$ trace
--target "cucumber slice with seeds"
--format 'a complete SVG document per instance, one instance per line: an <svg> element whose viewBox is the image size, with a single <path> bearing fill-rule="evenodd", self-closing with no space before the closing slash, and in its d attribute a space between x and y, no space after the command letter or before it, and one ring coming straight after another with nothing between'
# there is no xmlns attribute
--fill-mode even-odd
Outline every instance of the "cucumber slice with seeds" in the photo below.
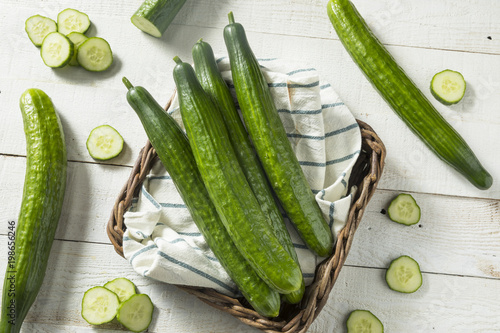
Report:
<svg viewBox="0 0 500 333"><path fill-rule="evenodd" d="M386 273L386 281L389 287L393 290L403 293L412 293L418 290L422 284L422 276L419 265L415 260L408 256L402 256L392 261Z"/></svg>
<svg viewBox="0 0 500 333"><path fill-rule="evenodd" d="M108 125L102 125L93 129L90 134L88 138L86 143L87 149L91 157L97 160L108 160L115 157L119 155L123 148L123 144L124 142L122 136L112 127Z"/></svg>
<svg viewBox="0 0 500 333"><path fill-rule="evenodd" d="M136 294L135 285L129 280L125 278L117 278L113 280L108 282L104 285L104 287L114 292L119 297L120 303L125 301L131 297L132 295Z"/></svg>
<svg viewBox="0 0 500 333"><path fill-rule="evenodd" d="M433 76L431 83L431 93L437 100L446 105L450 105L458 103L462 99L465 94L466 87L466 83L464 78L461 73L447 69L438 73Z"/></svg>
<svg viewBox="0 0 500 333"><path fill-rule="evenodd" d="M91 37L86 40L78 47L77 58L78 63L84 68L89 71L103 71L109 68L113 61L113 57L111 49L107 41L101 38L95 37Z"/></svg>
<svg viewBox="0 0 500 333"><path fill-rule="evenodd" d="M86 291L82 300L82 308L81 315L89 324L98 325L112 321L116 316L119 306L119 299L117 295L104 287L98 286L99 287L94 287Z"/></svg>
<svg viewBox="0 0 500 333"><path fill-rule="evenodd" d="M388 215L391 220L398 223L406 225L412 225L418 223L420 219L421 213L420 208L413 197L409 194L402 193L398 195L395 199L393 199L388 208Z"/></svg>
<svg viewBox="0 0 500 333"><path fill-rule="evenodd" d="M149 326L151 322L154 308L153 304L150 298L145 294L135 294L127 300L121 304L118 310L117 315L117 320L124 326L128 329L134 332L140 332L146 330Z"/></svg>
<svg viewBox="0 0 500 333"><path fill-rule="evenodd" d="M63 34L67 35L72 32L76 32L85 33L90 26L90 20L87 14L86 14L74 9L68 8L58 13L57 19L58 31Z"/></svg>
<svg viewBox="0 0 500 333"><path fill-rule="evenodd" d="M365 310L354 310L349 316L346 323L348 333L383 333L384 329L383 325L379 319L369 311Z"/></svg>
<svg viewBox="0 0 500 333"><path fill-rule="evenodd" d="M42 59L47 66L55 68L63 67L68 64L72 57L74 52L74 46L72 42L64 35L58 32L52 32L47 35L44 39L42 43L41 50L41 55Z"/></svg>
<svg viewBox="0 0 500 333"><path fill-rule="evenodd" d="M67 37L73 42L74 46L74 52L72 57L69 63L70 66L78 66L79 64L77 60L77 55L78 49L81 44L88 39L88 37L81 33L77 32L72 32L67 35Z"/></svg>
<svg viewBox="0 0 500 333"><path fill-rule="evenodd" d="M35 15L28 18L25 23L25 31L27 32L28 36L35 46L41 46L44 39L49 33L57 31L57 26L56 22L49 18L39 15Z"/></svg>

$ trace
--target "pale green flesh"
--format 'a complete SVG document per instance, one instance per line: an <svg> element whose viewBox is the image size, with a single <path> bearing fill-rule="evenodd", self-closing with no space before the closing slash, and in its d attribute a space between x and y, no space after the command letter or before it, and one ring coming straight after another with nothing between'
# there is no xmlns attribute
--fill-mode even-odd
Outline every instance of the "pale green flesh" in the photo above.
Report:
<svg viewBox="0 0 500 333"><path fill-rule="evenodd" d="M407 256L401 256L393 261L388 269L386 273L386 281L389 287L393 290L404 293L412 293L418 290L422 284L422 277L420 269L418 263L413 259Z"/></svg>
<svg viewBox="0 0 500 333"><path fill-rule="evenodd" d="M420 208L412 196L404 193L397 196L391 203L388 209L388 214L391 220L395 222L407 225L411 225L415 224L419 222L421 213Z"/></svg>
<svg viewBox="0 0 500 333"><path fill-rule="evenodd" d="M35 46L41 46L44 39L49 33L57 31L57 26L56 22L46 17L38 15L34 15L27 19L25 25L25 29L28 35L28 36Z"/></svg>
<svg viewBox="0 0 500 333"><path fill-rule="evenodd" d="M115 293L119 297L120 303L125 301L131 297L132 295L136 294L135 289L135 285L129 280L125 278L117 278L105 284L104 287L110 290Z"/></svg>
<svg viewBox="0 0 500 333"><path fill-rule="evenodd" d="M74 46L72 42L65 36L57 32L52 32L47 35L44 39L41 48L41 55L42 59L47 66L52 67L62 67L66 65L70 60L73 54L74 50Z"/></svg>
<svg viewBox="0 0 500 333"><path fill-rule="evenodd" d="M110 47L108 43L104 39L96 37L91 37L86 40L79 46L77 54L77 60L80 65L87 70L92 71L103 71L107 69L112 64L113 60L112 52Z"/></svg>
<svg viewBox="0 0 500 333"><path fill-rule="evenodd" d="M466 87L466 83L462 75L458 72L450 70L445 70L436 74L435 74L431 82L431 91L436 98L441 102L445 104L453 104L457 103L462 99L465 94Z"/></svg>
<svg viewBox="0 0 500 333"><path fill-rule="evenodd" d="M107 160L117 156L121 152L123 148L123 139L119 133L112 127L108 125L103 125L97 127L92 130L88 138L86 143L89 153L94 159L103 160Z"/></svg>
<svg viewBox="0 0 500 333"><path fill-rule="evenodd" d="M111 291L103 287L95 287L88 290L84 295L82 302L82 316L89 324L98 325L109 322L115 318L119 307L119 300L117 295Z"/></svg>
<svg viewBox="0 0 500 333"><path fill-rule="evenodd" d="M79 11L69 8L64 10L59 13L57 19L58 31L63 34L67 35L72 32L76 32L85 33L90 26L90 22L89 17L85 14Z"/></svg>
<svg viewBox="0 0 500 333"><path fill-rule="evenodd" d="M74 46L74 53L72 58L69 63L70 66L78 66L79 64L77 60L77 55L78 49L81 44L88 39L88 37L81 33L77 32L71 32L67 37L73 42Z"/></svg>
<svg viewBox="0 0 500 333"><path fill-rule="evenodd" d="M370 312L366 310L354 310L350 315L347 321L347 333L383 333L384 329L383 325L377 317Z"/></svg>
<svg viewBox="0 0 500 333"><path fill-rule="evenodd" d="M185 3L187 0L145 0L131 18L132 23L138 28L144 32L158 38L161 37Z"/></svg>
<svg viewBox="0 0 500 333"><path fill-rule="evenodd" d="M162 36L162 34L155 25L145 18L140 16L134 15L131 19L132 23L138 28L144 32L158 38Z"/></svg>
<svg viewBox="0 0 500 333"><path fill-rule="evenodd" d="M143 294L137 294L130 297L126 302L122 303L118 310L117 316L117 320L128 329L134 332L140 332L147 329L152 320L152 316L154 307L150 299L147 295Z"/></svg>

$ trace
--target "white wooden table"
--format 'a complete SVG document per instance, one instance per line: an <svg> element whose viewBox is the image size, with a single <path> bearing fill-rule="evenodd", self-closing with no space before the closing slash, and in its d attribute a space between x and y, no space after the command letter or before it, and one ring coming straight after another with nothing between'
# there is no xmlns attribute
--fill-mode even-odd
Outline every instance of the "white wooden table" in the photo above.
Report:
<svg viewBox="0 0 500 333"><path fill-rule="evenodd" d="M171 71L175 54L190 62L191 46L202 36L218 54L226 53L222 33L229 10L244 25L254 52L259 56L298 60L318 69L325 80L331 83L355 116L373 126L386 145L388 152L384 175L358 229L350 254L327 304L309 331L317 333L344 332L347 315L354 309L370 309L384 324L387 332L500 332L500 161L498 145L500 138L500 2L492 0L453 1L449 0L354 0L355 4L375 33L443 115L463 136L496 180L488 191L477 190L462 177L436 158L402 123L370 85L342 47L326 15L326 1L292 0L189 0L162 39L156 39L141 32L130 23L130 17L142 0L124 1L0 0L0 254L0 272L5 271L8 221L17 221L25 172L25 142L18 100L23 91L31 87L42 88L52 99L64 125L69 161L67 195L43 286L25 321L23 332L86 332L95 331L80 317L80 303L84 290L123 275L136 283L140 291L151 296L156 308L149 332L259 332L174 287L149 280L134 273L127 261L116 254L106 235L105 226L116 196L129 174L146 136L138 119L127 103L121 78L126 75L134 84L147 87L160 103L166 103L174 88ZM93 23L89 35L107 38L114 52L115 64L108 72L91 73L79 68L51 69L43 65L38 49L31 44L24 31L24 22L30 15L39 14L55 18L58 12L68 6L88 13ZM389 290L384 281L385 270L391 260L403 254L415 257L423 271L423 287L414 294L402 294ZM105 123L114 126L124 137L126 144L123 154L107 163L96 162L87 154L85 142L90 129ZM460 71L467 80L467 92L463 102L447 108L434 101L428 90L431 75L446 68ZM395 195L403 191L412 193L422 208L422 219L418 225L405 227L392 222L381 212ZM109 325L98 332L118 332L119 325Z"/></svg>

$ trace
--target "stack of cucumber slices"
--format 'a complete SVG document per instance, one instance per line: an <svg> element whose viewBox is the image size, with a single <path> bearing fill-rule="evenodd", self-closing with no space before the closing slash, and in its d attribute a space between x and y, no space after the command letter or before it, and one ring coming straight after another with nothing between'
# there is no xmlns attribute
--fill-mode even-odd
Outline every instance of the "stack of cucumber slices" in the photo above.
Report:
<svg viewBox="0 0 500 333"><path fill-rule="evenodd" d="M102 38L96 37L92 37L88 38L85 34L90 26L90 19L86 14L74 9L68 8L59 13L57 17L57 23L50 18L39 15L32 16L26 20L25 29L30 39L34 45L41 48L41 58L48 67L57 68L65 67L66 65L75 66L80 66L89 71L103 71L109 68L113 61L113 57L111 49L107 41Z"/></svg>
<svg viewBox="0 0 500 333"><path fill-rule="evenodd" d="M96 286L86 291L83 297L82 304L82 317L90 324L95 325L99 325L110 322L115 319L130 331L137 332L141 332L147 329L151 322L154 307L149 297L145 294L137 294L135 285L129 280L125 278L118 278L108 282L103 286Z"/></svg>

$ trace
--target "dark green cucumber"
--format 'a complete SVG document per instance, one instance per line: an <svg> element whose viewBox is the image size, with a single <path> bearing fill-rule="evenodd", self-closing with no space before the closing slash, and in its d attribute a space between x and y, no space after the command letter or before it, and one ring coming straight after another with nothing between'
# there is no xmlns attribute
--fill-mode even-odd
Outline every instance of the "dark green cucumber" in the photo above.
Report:
<svg viewBox="0 0 500 333"><path fill-rule="evenodd" d="M205 91L211 96L223 116L224 122L228 131L231 143L239 163L248 182L264 213L271 223L274 233L280 242L299 266L299 264L296 252L281 213L277 205L263 169L254 151L247 133L236 108L234 101L227 85L219 71L211 46L200 39L193 47L192 52L196 75ZM298 303L302 298L305 288L303 280L300 290L285 295L285 299L292 304Z"/></svg>
<svg viewBox="0 0 500 333"><path fill-rule="evenodd" d="M185 3L187 0L145 0L140 7L131 18L132 23L141 30L155 37L161 37Z"/></svg>
<svg viewBox="0 0 500 333"><path fill-rule="evenodd" d="M492 176L486 171L465 141L441 115L399 66L391 55L372 33L367 25L350 1L346 0L329 0L327 7L328 16L342 43L354 61L364 73L367 78L394 111L419 138L441 159L467 178L476 187L483 190L491 187L493 180Z"/></svg>
<svg viewBox="0 0 500 333"><path fill-rule="evenodd" d="M235 22L231 12L229 16L230 24L224 28L224 37L230 61L233 80L239 105L248 131L258 155L271 184L288 216L309 248L321 257L331 255L333 242L332 234L317 203L291 146L269 90L267 82L249 45L242 25Z"/></svg>
<svg viewBox="0 0 500 333"><path fill-rule="evenodd" d="M9 249L15 253L12 259L10 253L4 282L2 298L2 310L0 324L0 332L5 333L19 332L24 319L36 297L43 281L51 248L61 212L65 192L67 164L65 142L61 123L50 99L44 92L38 89L28 89L21 95L20 106L23 119L27 152L26 173L20 213L15 232L15 241L9 239Z"/></svg>
<svg viewBox="0 0 500 333"><path fill-rule="evenodd" d="M263 316L274 317L278 315L280 306L279 294L268 286L256 273L241 255L231 239L220 219L205 187L186 136L175 120L164 111L147 90L141 87L134 87L124 78L124 82L128 88L127 100L139 117L148 136L160 159L174 182L194 221L210 247L228 274L255 310Z"/></svg>
<svg viewBox="0 0 500 333"><path fill-rule="evenodd" d="M239 164L229 139L229 135L224 125L223 119L209 95L205 92L200 84L192 67L175 56L176 65L173 72L174 78L176 84L182 119L197 165L209 194L229 234L239 250L263 280L280 293L290 293L299 289L302 281L302 274L300 268L279 242L251 189Z"/></svg>

